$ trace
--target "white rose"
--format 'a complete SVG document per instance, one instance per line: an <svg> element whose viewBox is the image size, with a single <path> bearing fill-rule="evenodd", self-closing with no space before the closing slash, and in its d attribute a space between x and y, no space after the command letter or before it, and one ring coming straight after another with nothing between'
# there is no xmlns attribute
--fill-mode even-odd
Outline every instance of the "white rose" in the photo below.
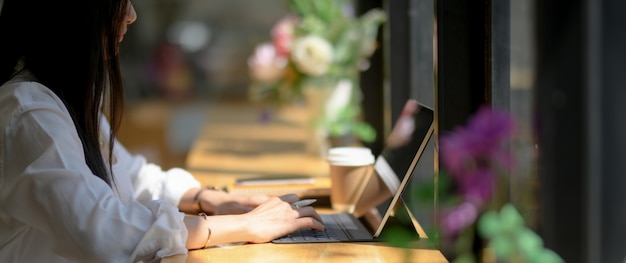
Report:
<svg viewBox="0 0 626 263"><path fill-rule="evenodd" d="M318 36L310 35L297 39L293 44L293 48L291 56L294 63L298 69L304 73L314 76L319 76L325 74L329 68L333 58L333 48L329 42Z"/></svg>

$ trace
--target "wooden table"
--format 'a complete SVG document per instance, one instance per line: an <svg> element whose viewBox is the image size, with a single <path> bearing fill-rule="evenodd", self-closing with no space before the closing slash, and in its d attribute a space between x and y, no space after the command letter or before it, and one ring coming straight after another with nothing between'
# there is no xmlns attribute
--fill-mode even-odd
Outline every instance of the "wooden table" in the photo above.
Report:
<svg viewBox="0 0 626 263"><path fill-rule="evenodd" d="M187 157L186 168L194 173L203 184L210 184L216 186L226 186L236 179L269 176L313 176L324 180L328 179L328 165L320 152L325 150L318 147L319 143L314 140L313 130L299 116L307 114L303 107L292 107L282 112L274 113L272 119L268 121L260 121L259 109L247 103L228 103L209 106L207 121L200 132Z"/></svg>
<svg viewBox="0 0 626 263"><path fill-rule="evenodd" d="M171 257L163 260L162 262L185 262L189 263L210 262L230 262L278 263L319 262L327 263L340 262L355 262L362 263L373 262L377 263L386 262L425 262L429 263L448 262L439 250L427 249L406 249L393 247L380 243L326 243L304 244L254 244L236 245L190 251L188 255Z"/></svg>
<svg viewBox="0 0 626 263"><path fill-rule="evenodd" d="M322 183L329 184L328 173L328 165L321 154L316 153L311 143L312 133L300 116L307 114L302 109L294 108L277 114L275 119L268 123L259 122L258 109L246 103L241 104L222 104L214 105L209 108L209 117L188 156L186 167L203 185L226 186L232 185L236 179L272 175L307 175L315 177ZM168 258L162 262L253 262L257 263L298 262L449 262L438 249L415 248L407 249L394 247L382 242L360 242L354 243L272 244L237 244L190 251L188 255Z"/></svg>

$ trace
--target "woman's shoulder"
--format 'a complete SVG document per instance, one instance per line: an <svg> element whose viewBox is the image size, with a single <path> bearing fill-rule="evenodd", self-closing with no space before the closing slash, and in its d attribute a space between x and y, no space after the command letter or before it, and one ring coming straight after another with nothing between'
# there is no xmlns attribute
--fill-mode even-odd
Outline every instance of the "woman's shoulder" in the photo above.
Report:
<svg viewBox="0 0 626 263"><path fill-rule="evenodd" d="M38 108L47 108L62 109L62 111L66 111L62 102L54 92L31 77L28 72L18 75L0 86L0 115L8 116L6 115L17 111L25 111Z"/></svg>

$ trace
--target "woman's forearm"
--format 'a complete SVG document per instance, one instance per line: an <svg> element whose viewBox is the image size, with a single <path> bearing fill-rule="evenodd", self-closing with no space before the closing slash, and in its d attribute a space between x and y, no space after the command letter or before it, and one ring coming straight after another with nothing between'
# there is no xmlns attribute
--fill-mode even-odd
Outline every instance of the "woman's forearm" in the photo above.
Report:
<svg viewBox="0 0 626 263"><path fill-rule="evenodd" d="M248 230L247 221L243 215L208 216L206 217L202 216L186 215L184 221L189 233L186 245L187 249L199 249L227 243L240 242L245 242L256 239Z"/></svg>
<svg viewBox="0 0 626 263"><path fill-rule="evenodd" d="M302 228L311 228L323 231L324 227L320 217L313 207L308 206L302 207L295 207L290 205L300 199L297 195L292 194L279 197L270 197L258 198L266 200L255 208L245 213L207 216L187 215L184 220L189 233L187 243L188 249L194 249L228 243L239 242L264 243ZM227 193L214 191L212 196L219 199L229 197Z"/></svg>
<svg viewBox="0 0 626 263"><path fill-rule="evenodd" d="M189 214L196 214L200 212L197 207L197 205L194 199L196 195L201 188L191 188L183 194L182 198L179 202L178 207L180 211Z"/></svg>

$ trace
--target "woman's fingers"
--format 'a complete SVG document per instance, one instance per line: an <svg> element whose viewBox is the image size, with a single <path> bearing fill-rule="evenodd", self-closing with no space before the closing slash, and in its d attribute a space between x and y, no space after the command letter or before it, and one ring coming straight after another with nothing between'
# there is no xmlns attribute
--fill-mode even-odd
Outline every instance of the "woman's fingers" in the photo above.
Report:
<svg viewBox="0 0 626 263"><path fill-rule="evenodd" d="M325 227L321 221L312 217L302 217L297 220L302 221L304 221L304 225L303 226L298 228L298 229L307 227L318 230L319 231L325 231Z"/></svg>
<svg viewBox="0 0 626 263"><path fill-rule="evenodd" d="M297 209L294 210L298 211L298 213L300 217L309 217L313 218L318 221L322 223L323 223L323 221L321 217L314 208L309 206L304 206L306 207L301 207Z"/></svg>
<svg viewBox="0 0 626 263"><path fill-rule="evenodd" d="M292 204L300 199L297 195L288 195L279 197L272 197L266 202L257 207L246 215L251 218L247 221L252 223L250 226L251 233L254 233L258 236L251 242L266 242L279 237L290 233L302 228L310 228L322 231L325 229L320 216L313 207L309 206L295 208Z"/></svg>
<svg viewBox="0 0 626 263"><path fill-rule="evenodd" d="M288 194L278 197L282 200L290 204L300 200L299 196L295 194Z"/></svg>

